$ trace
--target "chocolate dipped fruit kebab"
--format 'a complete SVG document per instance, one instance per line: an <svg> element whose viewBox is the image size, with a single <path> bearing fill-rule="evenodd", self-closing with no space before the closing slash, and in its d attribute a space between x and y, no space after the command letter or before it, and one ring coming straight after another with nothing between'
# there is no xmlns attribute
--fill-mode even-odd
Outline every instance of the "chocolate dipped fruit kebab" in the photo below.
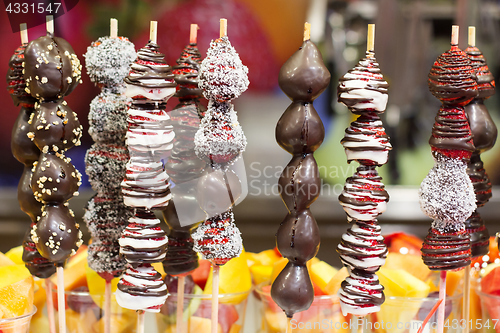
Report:
<svg viewBox="0 0 500 333"><path fill-rule="evenodd" d="M440 288L440 300L443 300L438 310L438 332L443 332L446 282L446 271L451 270L459 270L471 264L470 236L465 227L465 222L476 209L476 198L471 180L467 173L467 165L475 149L471 130L464 107L477 96L478 90L475 73L468 55L458 48L458 26L453 26L452 31L451 48L436 59L428 76L428 86L432 94L441 101L442 105L437 114L429 142L435 164L421 184L419 192L420 206L423 212L433 220L431 227L422 247L422 257L425 264L432 270L441 271Z"/></svg>
<svg viewBox="0 0 500 333"><path fill-rule="evenodd" d="M31 230L31 236L40 254L57 266L58 290L58 307L64 310L64 287L63 266L67 258L74 254L82 243L82 234L75 220L73 211L69 209L67 201L77 194L81 181L81 175L71 163L70 158L66 157L65 152L72 147L80 144L82 129L75 112L71 110L63 98L74 90L81 81L81 68L80 61L67 41L59 37L55 37L53 31L53 17L47 17L47 34L30 42L25 50L24 78L26 82L26 91L38 100L35 104L35 111L29 121L30 129L29 136L41 152L39 159L33 165L33 174L31 180L31 187L36 199L43 204L41 216ZM65 332L65 311L59 311L59 322L60 332Z"/></svg>
<svg viewBox="0 0 500 333"><path fill-rule="evenodd" d="M347 178L343 191L339 197L339 201L347 215L347 219L351 226L342 236L342 240L337 249L342 262L350 275L341 283L340 298L341 309L344 315L350 314L361 317L379 311L385 297L376 273L385 262L387 251L377 218L386 210L386 205L389 198L376 168L388 162L388 151L392 148L379 115L385 112L388 99L388 85L381 72L374 53L374 44L375 26L371 23L368 27L368 38L366 55L340 79L337 89L338 101L346 105L352 113L358 116L345 131L345 135L341 142L345 149L348 163L352 161L358 162L359 166L353 176Z"/></svg>
<svg viewBox="0 0 500 333"><path fill-rule="evenodd" d="M26 83L24 79L24 54L28 41L27 27L24 22L20 27L22 45L17 48L14 54L10 59L7 75L7 87L15 105L22 107L12 129L11 142L11 151L15 158L24 165L23 173L18 185L18 200L21 210L27 214L31 220L31 227L26 232L23 241L23 252L22 259L28 269L32 275L45 280L45 287L47 295L49 327L51 333L55 333L55 324L52 301L52 284L50 278L56 271L56 266L52 262L40 255L31 237L31 230L41 216L42 210L42 203L35 199L31 186L32 171L33 163L39 160L40 154L40 150L28 136L30 129L29 121L35 111L34 107L37 100L26 92Z"/></svg>
<svg viewBox="0 0 500 333"><path fill-rule="evenodd" d="M325 132L323 124L313 105L313 101L329 86L331 76L323 62L322 56L316 45L310 39L311 24L305 23L304 36L302 45L281 67L278 80L280 88L292 101L278 121L275 132L277 144L293 156L279 178L280 195L288 211L276 234L277 247L283 257L287 258L288 262L272 284L271 293L272 298L283 310L289 322L296 313L307 310L313 302L314 294L306 263L316 255L319 249L320 237L319 229L309 207L320 196L321 181L314 153L323 142Z"/></svg>
<svg viewBox="0 0 500 333"><path fill-rule="evenodd" d="M92 82L102 89L101 93L92 100L88 116L89 122L89 133L95 143L87 151L85 158L86 170L91 185L96 193L89 201L83 218L87 225L92 241L88 248L88 264L90 268L98 273L106 282L105 288L104 319L105 333L110 332L110 316L111 280L121 275L126 265L126 261L120 254L120 246L118 241L129 220L133 215L132 210L124 204L120 185L125 176L126 164L130 158L125 142L125 138L127 131L127 109L131 99L124 95L125 87L124 78L128 75L129 67L136 58L135 47L126 37L117 37L117 19L111 19L110 36L101 37L90 45L84 55L87 72Z"/></svg>
<svg viewBox="0 0 500 333"><path fill-rule="evenodd" d="M465 106L465 111L469 122L475 149L471 157L467 167L467 173L473 185L476 198L476 205L478 208L483 206L488 202L492 195L492 186L489 178L484 168L480 155L494 146L497 138L497 128L490 115L483 101L491 97L495 92L495 82L482 53L476 46L476 30L474 26L469 27L468 46L464 51L469 57L471 61L471 66L475 72L478 91L478 95L470 103ZM472 259L486 255L489 251L489 233L479 213L476 208L472 214L465 222L465 227L470 236L471 254ZM464 320L468 324L470 316L470 265L465 267L464 294ZM470 330L470 325L466 325L465 333Z"/></svg>
<svg viewBox="0 0 500 333"><path fill-rule="evenodd" d="M248 87L248 68L242 64L241 59L227 36L227 19L220 19L220 38L211 41L206 57L202 62L199 75L199 87L203 90L203 94L209 101L208 108L195 136L195 149L197 156L208 163L204 175L198 180L198 201L207 218L192 235L195 250L211 262L213 271L211 328L213 333L217 333L218 317L219 268L233 258L238 257L242 250L242 241L240 232L234 222L232 207L241 194L241 182L239 178L230 168L240 156L246 146L246 140L231 101L241 95Z"/></svg>
<svg viewBox="0 0 500 333"><path fill-rule="evenodd" d="M179 103L170 113L173 129L175 136L171 154L165 166L171 180L175 185L173 197L168 206L162 212L169 229L167 253L163 264L164 271L171 277L165 277L170 281L173 277L177 279L177 315L176 328L178 333L183 333L183 320L185 277L192 271L198 267L198 255L194 249L194 242L191 236L191 230L198 225L198 220L191 215L185 216L191 205L197 205L196 198L197 179L202 176L206 162L197 156L195 150L194 138L206 109L200 102L200 98L203 98L201 90L198 86L198 76L202 59L197 44L198 24L190 24L190 42L182 51L177 63L173 68L174 78L177 84L177 90L175 96L179 98ZM177 211L176 206L182 210Z"/></svg>
<svg viewBox="0 0 500 333"><path fill-rule="evenodd" d="M127 86L125 94L133 100L127 112L128 120L127 142L130 158L126 165L126 175L121 185L125 204L135 210L135 216L131 217L119 241L121 253L127 262L126 269L119 282L116 297L118 304L122 307L138 311L138 331L144 331L144 312L158 312L166 300L168 292L160 274L153 268L152 264L164 261L168 240L160 225L160 220L155 217L153 209L162 209L168 205L171 197L169 179L161 161L169 152L172 146L173 134L170 119L165 109L166 102L175 93L176 85L171 67L166 63L157 43L157 21L151 21L150 41L137 52L137 58L130 68L130 72L124 80Z"/></svg>

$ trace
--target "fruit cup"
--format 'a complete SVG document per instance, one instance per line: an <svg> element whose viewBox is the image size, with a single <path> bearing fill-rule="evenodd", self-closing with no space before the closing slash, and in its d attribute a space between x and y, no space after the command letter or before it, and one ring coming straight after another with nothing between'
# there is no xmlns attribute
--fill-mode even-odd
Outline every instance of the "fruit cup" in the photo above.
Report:
<svg viewBox="0 0 500 333"><path fill-rule="evenodd" d="M195 293L184 294L183 327L182 333L199 333L211 331L211 294L203 294L201 290L194 288ZM245 314L248 296L250 291L236 293L225 293L219 294L218 329L218 333L242 333L245 319ZM177 333L177 293L170 293L164 306L162 307L161 312L156 315L157 321L158 333Z"/></svg>
<svg viewBox="0 0 500 333"><path fill-rule="evenodd" d="M379 312L369 316L365 332L388 333L416 333L420 327L422 323L438 300L438 292L433 292L426 297L409 297L387 296ZM445 317L444 333L460 333L464 331L460 325L465 325L462 321L462 309L463 299L461 294L457 295L446 297ZM425 333L437 333L437 311L431 318L423 331Z"/></svg>
<svg viewBox="0 0 500 333"><path fill-rule="evenodd" d="M67 333L104 333L104 306L105 298L103 294L90 294L86 287L81 287L74 290L65 292L65 307L66 315ZM114 294L111 295L111 312L110 321L111 333L136 333L137 313L134 311L122 308L117 304ZM55 311L55 318L58 319L57 310L57 291L53 289L53 296Z"/></svg>
<svg viewBox="0 0 500 333"><path fill-rule="evenodd" d="M312 304L308 310L295 314L290 325L293 333L347 333L351 331L349 325L349 319L342 315L340 307L339 299L337 295L316 295ZM272 299L270 293L270 286L269 282L265 282L258 285L255 290L255 294L257 301L257 306L256 313L261 315L261 322L257 321L255 325L259 325L258 330L259 333L285 333L287 324L286 317L283 311Z"/></svg>
<svg viewBox="0 0 500 333"><path fill-rule="evenodd" d="M491 333L500 333L500 295L489 294L482 292L479 287L476 292L480 298L482 313L482 318L476 322L472 323L474 329L470 332Z"/></svg>
<svg viewBox="0 0 500 333"><path fill-rule="evenodd" d="M0 332L5 333L29 333L31 319L38 309L34 305L31 312L27 314L17 317L4 319L0 319Z"/></svg>

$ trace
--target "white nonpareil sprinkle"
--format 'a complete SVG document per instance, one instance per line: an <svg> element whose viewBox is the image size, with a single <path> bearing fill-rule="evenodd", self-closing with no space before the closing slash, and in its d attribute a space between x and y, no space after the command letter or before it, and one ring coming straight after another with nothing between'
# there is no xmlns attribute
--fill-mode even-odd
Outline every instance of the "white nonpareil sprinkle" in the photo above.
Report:
<svg viewBox="0 0 500 333"><path fill-rule="evenodd" d="M207 56L201 63L199 79L199 86L203 91L204 96L208 99L213 99L218 100L229 101L238 97L247 89L249 84L248 75L248 68L243 65L239 56L227 37L223 37L210 43L210 47L207 51Z"/></svg>

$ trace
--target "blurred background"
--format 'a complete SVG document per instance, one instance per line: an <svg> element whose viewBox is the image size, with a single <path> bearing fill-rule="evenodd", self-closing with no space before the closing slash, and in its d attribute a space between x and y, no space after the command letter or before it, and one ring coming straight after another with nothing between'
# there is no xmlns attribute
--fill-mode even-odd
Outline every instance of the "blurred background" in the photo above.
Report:
<svg viewBox="0 0 500 333"><path fill-rule="evenodd" d="M323 193L311 208L321 229L322 239L319 257L338 266L339 262L335 249L343 232L348 228L345 215L337 200L345 180L355 171L356 165L348 165L340 142L346 128L353 119L347 108L336 101L337 80L362 57L366 48L367 23L376 23L375 54L383 73L390 84L388 107L383 119L393 147L387 164L380 171L391 197L387 211L380 219L384 233L403 231L425 237L431 221L420 211L417 195L418 186L433 164L428 143L434 117L440 105L427 89L426 79L433 62L438 55L448 50L452 24L458 24L461 30L460 48L467 47L467 26L475 24L477 31L476 44L483 53L494 76L499 79L500 1L486 0L350 0L80 0L69 12L55 19L55 34L69 41L84 65L83 54L92 41L109 34L109 18L119 19L119 35L128 37L139 49L147 43L150 20L158 20L158 43L169 64L173 64L189 40L189 27L192 22L199 24L198 43L201 54L205 54L211 40L219 37L219 18L228 18L228 37L249 69L250 89L233 103L249 143L244 158L249 189L249 196L234 209L237 224L242 232L245 247L254 253L274 246L274 235L286 212L277 191L277 179L291 157L275 143L274 132L276 123L290 102L277 86L279 67L301 46L304 21L312 23L311 39L319 46L332 77L329 88L315 103L315 107L322 117L327 133L324 143L315 154L323 177ZM0 80L0 104L2 108L0 127L0 252L19 245L31 221L19 208L15 192L23 167L10 153L10 133L18 112L6 90L6 80ZM87 117L90 102L99 92L84 71L83 82L66 99L70 107L77 112L85 130L81 146L70 149L68 154L85 178L79 196L72 199L69 204L81 222L86 202L93 194L85 175L84 154L92 142L88 133ZM480 210L491 235L500 230L500 221L498 207L500 192L500 144L481 156L494 186L492 201ZM0 11L0 76L6 77L9 58L20 44L19 33L13 33L6 12ZM500 99L496 95L485 102L497 125L499 120ZM45 33L45 26L29 28L29 39L35 39ZM178 101L173 98L168 102L167 110L172 109Z"/></svg>

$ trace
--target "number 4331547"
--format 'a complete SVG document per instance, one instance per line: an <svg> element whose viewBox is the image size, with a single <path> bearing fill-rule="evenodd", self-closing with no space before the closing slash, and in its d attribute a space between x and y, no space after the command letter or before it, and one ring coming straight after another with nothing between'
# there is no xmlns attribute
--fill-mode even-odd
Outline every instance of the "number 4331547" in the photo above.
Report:
<svg viewBox="0 0 500 333"><path fill-rule="evenodd" d="M9 3L6 8L6 12L16 14L22 13L23 14L31 13L36 14L34 13L45 14L57 14L60 9L62 3L21 3L15 2L13 3Z"/></svg>

